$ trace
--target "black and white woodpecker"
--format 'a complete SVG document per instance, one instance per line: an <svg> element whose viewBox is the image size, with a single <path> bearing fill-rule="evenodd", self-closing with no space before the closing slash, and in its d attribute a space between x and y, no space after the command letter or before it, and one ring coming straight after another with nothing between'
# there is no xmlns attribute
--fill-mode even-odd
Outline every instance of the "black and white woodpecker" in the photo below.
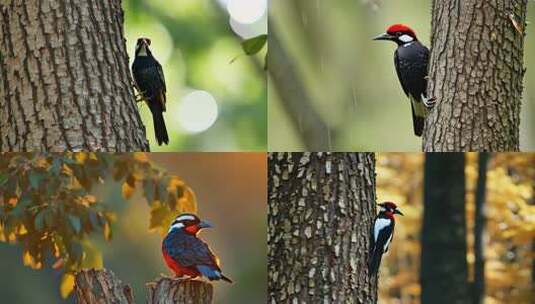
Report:
<svg viewBox="0 0 535 304"><path fill-rule="evenodd" d="M429 56L429 52L428 48L419 42L414 31L408 26L401 24L394 24L387 29L386 33L380 35L374 38L374 40L387 40L395 42L398 46L395 52L394 57L395 68L400 82L404 92L410 99L412 112L414 132L416 136L422 136L426 112L426 108L433 108L436 99L427 97L427 81Z"/></svg>
<svg viewBox="0 0 535 304"><path fill-rule="evenodd" d="M393 237L395 224L395 214L403 215L397 208L396 204L392 202L386 202L379 204L380 210L376 217L372 228L370 240L370 248L368 260L368 273L370 277L378 272L383 254L387 252Z"/></svg>
<svg viewBox="0 0 535 304"><path fill-rule="evenodd" d="M149 47L151 43L150 38L139 38L137 41L134 61L132 65L132 72L136 88L141 97L147 104L152 114L156 139L159 146L163 143L168 144L169 140L163 115L166 110L166 85L162 67L152 54Z"/></svg>

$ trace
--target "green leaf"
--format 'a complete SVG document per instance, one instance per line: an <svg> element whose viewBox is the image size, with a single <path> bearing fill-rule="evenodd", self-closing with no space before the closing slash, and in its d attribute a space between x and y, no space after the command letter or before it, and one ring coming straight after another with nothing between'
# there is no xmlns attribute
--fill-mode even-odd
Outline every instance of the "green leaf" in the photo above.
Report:
<svg viewBox="0 0 535 304"><path fill-rule="evenodd" d="M143 183L144 193L145 197L150 205L151 204L155 199L155 188L153 180L145 180Z"/></svg>
<svg viewBox="0 0 535 304"><path fill-rule="evenodd" d="M81 222L80 218L77 217L73 215L68 215L68 218L70 223L72 227L76 233L76 234L80 233L81 229Z"/></svg>
<svg viewBox="0 0 535 304"><path fill-rule="evenodd" d="M29 172L29 177L30 189L34 189L35 190L39 189L39 186L41 182L44 178L43 174L39 172L31 172L30 174Z"/></svg>
<svg viewBox="0 0 535 304"><path fill-rule="evenodd" d="M4 172L0 173L0 186L6 183L8 179L8 174L6 173L2 173Z"/></svg>
<svg viewBox="0 0 535 304"><path fill-rule="evenodd" d="M259 52L266 45L268 36L265 34L242 41L244 42L241 43L243 51L248 55L253 55Z"/></svg>
<svg viewBox="0 0 535 304"><path fill-rule="evenodd" d="M38 231L43 231L45 227L45 220L46 214L48 211L49 210L44 209L37 214L34 221L35 229Z"/></svg>

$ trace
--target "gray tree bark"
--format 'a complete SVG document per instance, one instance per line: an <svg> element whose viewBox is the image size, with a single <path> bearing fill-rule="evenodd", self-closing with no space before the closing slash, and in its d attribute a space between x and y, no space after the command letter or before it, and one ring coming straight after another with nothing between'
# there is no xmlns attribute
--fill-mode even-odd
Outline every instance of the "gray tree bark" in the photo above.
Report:
<svg viewBox="0 0 535 304"><path fill-rule="evenodd" d="M377 277L369 278L367 270L367 262L369 246L369 233L375 214L375 158L373 153L269 153L268 208L268 303L377 303Z"/></svg>
<svg viewBox="0 0 535 304"><path fill-rule="evenodd" d="M213 286L206 282L195 280L188 280L164 278L160 278L155 282L147 283L148 292L147 297L147 304L211 304L213 296Z"/></svg>
<svg viewBox="0 0 535 304"><path fill-rule="evenodd" d="M0 4L0 151L109 151L145 151L149 149L144 127L135 102L123 30L123 14L120 0L101 1L93 0L72 0L67 2L58 0L3 0Z"/></svg>
<svg viewBox="0 0 535 304"><path fill-rule="evenodd" d="M423 150L428 152L467 151L519 151L519 135L520 111L524 74L523 59L527 4L528 0L465 0L461 1L433 0L432 21L431 53L428 94L437 98L437 104L427 117L423 141Z"/></svg>
<svg viewBox="0 0 535 304"><path fill-rule="evenodd" d="M473 298L473 304L483 304L485 295L485 254L484 234L486 222L485 208L486 202L486 185L488 161L490 157L489 153L480 153L478 163L478 178L477 182L475 204L476 204L475 213L474 238L474 256L475 254L474 271Z"/></svg>
<svg viewBox="0 0 535 304"><path fill-rule="evenodd" d="M467 304L471 302L469 294L466 236L465 199L465 176L464 172L465 162L463 153L427 153L425 164L424 189L424 209L421 245L422 249L421 254L420 281L422 290L421 297L421 304Z"/></svg>
<svg viewBox="0 0 535 304"><path fill-rule="evenodd" d="M76 303L81 304L106 304L110 303L119 304L134 304L132 289L127 285L122 283L111 271L105 270L93 270L83 270L76 274L75 283L75 291Z"/></svg>

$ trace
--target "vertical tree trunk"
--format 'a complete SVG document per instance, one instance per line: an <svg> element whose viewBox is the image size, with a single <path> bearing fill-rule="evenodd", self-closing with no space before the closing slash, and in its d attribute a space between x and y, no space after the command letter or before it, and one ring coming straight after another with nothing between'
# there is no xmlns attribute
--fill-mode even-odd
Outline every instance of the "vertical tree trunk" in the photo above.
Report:
<svg viewBox="0 0 535 304"><path fill-rule="evenodd" d="M132 304L134 303L132 291L130 287L122 283L111 271L105 270L81 270L76 276L75 285L76 304L103 304L107 303L122 304Z"/></svg>
<svg viewBox="0 0 535 304"><path fill-rule="evenodd" d="M180 304L211 304L213 296L213 288L211 284L202 281L194 280L185 280L177 279L161 278L156 281L147 284L148 289L147 300L147 304L169 304L173 303Z"/></svg>
<svg viewBox="0 0 535 304"><path fill-rule="evenodd" d="M369 278L367 271L367 261L369 244L369 234L375 214L375 156L371 153L269 153L268 208L268 303L377 303L377 277Z"/></svg>
<svg viewBox="0 0 535 304"><path fill-rule="evenodd" d="M64 151L68 150L115 151L132 151L149 150L144 126L140 119L134 97L123 31L123 14L120 0L101 1L95 0L29 0L25 1L5 0L0 5L0 151Z"/></svg>
<svg viewBox="0 0 535 304"><path fill-rule="evenodd" d="M486 222L485 208L486 196L486 185L487 169L489 157L489 153L480 153L478 163L478 176L475 201L476 205L475 212L474 241L474 247L475 261L474 265L473 304L484 304L485 288L485 278L484 233Z"/></svg>
<svg viewBox="0 0 535 304"><path fill-rule="evenodd" d="M463 153L426 153L424 188L424 209L422 233L422 245L420 279L422 291L421 298L422 304L464 304L470 302L469 289L467 278L468 268L466 258L467 249L466 242L465 193L465 176L464 172L465 162Z"/></svg>
<svg viewBox="0 0 535 304"><path fill-rule="evenodd" d="M295 129L299 133L307 151L321 151L327 149L331 149L332 144L336 138L335 130L331 130L328 125L314 107L312 98L307 91L303 82L297 74L297 68L295 64L281 42L276 26L270 26L269 37L269 45L268 62L269 80L275 88L283 107L285 111L290 117Z"/></svg>
<svg viewBox="0 0 535 304"><path fill-rule="evenodd" d="M429 95L437 97L437 104L426 120L423 145L424 151L519 151L519 123L520 109L523 86L522 82L524 73L523 60L527 0L466 0L460 1L434 0L432 12L432 49L430 61L430 75Z"/></svg>

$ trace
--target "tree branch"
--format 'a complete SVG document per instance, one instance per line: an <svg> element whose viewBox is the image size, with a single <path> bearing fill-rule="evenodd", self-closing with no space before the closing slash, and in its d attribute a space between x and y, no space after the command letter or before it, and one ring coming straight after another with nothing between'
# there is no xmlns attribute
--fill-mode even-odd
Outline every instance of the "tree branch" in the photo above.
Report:
<svg viewBox="0 0 535 304"><path fill-rule="evenodd" d="M197 280L189 280L165 278L159 278L157 281L148 283L147 286L148 290L147 299L147 304L165 304L170 303L193 304L208 304L212 303L213 293L213 286L209 283Z"/></svg>
<svg viewBox="0 0 535 304"><path fill-rule="evenodd" d="M98 270L92 269L90 270L82 270L76 275L75 284L76 303L81 304L102 304L106 303L123 304L134 304L132 290L129 285L123 284L110 270Z"/></svg>

